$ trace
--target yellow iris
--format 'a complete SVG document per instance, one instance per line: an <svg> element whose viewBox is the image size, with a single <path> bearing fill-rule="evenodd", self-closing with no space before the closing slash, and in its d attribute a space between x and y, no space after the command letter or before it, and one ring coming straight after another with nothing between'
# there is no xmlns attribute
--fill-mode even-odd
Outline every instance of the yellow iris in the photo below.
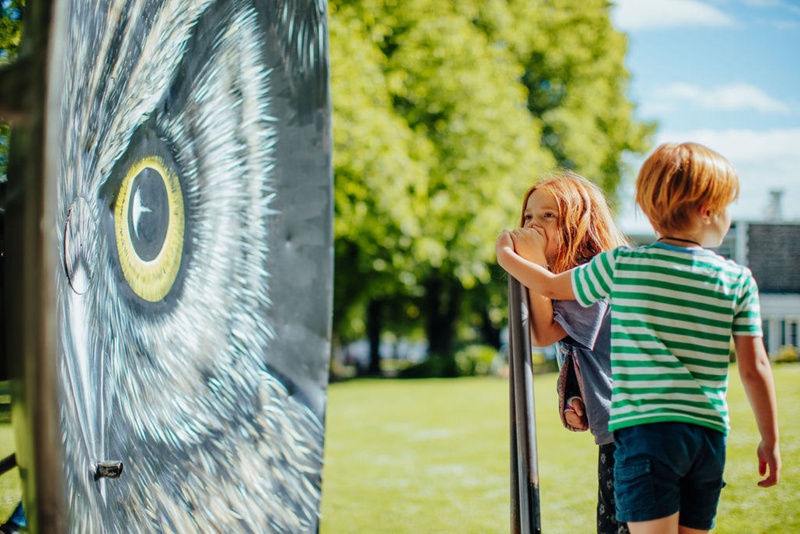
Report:
<svg viewBox="0 0 800 534"><path fill-rule="evenodd" d="M123 275L134 292L145 301L158 302L168 294L178 275L182 259L185 227L184 202L179 179L162 158L154 156L141 159L130 167L123 181L116 200L114 221L118 255ZM155 193L150 193L150 200L162 208L158 211L142 201L142 188L145 181ZM146 241L139 235L143 232L156 238L145 244L152 252L143 255L141 242ZM152 215L156 210L164 215L154 219Z"/></svg>

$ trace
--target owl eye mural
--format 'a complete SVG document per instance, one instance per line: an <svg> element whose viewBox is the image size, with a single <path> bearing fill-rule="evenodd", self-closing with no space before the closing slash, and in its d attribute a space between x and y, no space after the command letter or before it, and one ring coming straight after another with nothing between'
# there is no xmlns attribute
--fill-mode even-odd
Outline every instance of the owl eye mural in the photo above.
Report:
<svg viewBox="0 0 800 534"><path fill-rule="evenodd" d="M152 303L162 302L169 295L176 283L185 252L189 262L188 251L184 246L186 236L186 219L182 181L179 177L179 167L172 158L171 153L153 133L153 128L143 124L133 137L125 156L118 162L105 186L105 203L113 214L102 219L109 228L103 233L116 243L116 255L111 251L124 282L136 298Z"/></svg>
<svg viewBox="0 0 800 534"><path fill-rule="evenodd" d="M56 133L53 226L48 231L59 266L54 273L58 436L64 497L63 520L70 532L314 532L318 528L332 287L332 225L330 136L325 2L321 0L59 0L56 4L66 42L50 75L58 106L48 127ZM23 475L26 507L36 510L37 489ZM44 447L23 427L17 447ZM25 409L19 410L28 426L40 424Z"/></svg>

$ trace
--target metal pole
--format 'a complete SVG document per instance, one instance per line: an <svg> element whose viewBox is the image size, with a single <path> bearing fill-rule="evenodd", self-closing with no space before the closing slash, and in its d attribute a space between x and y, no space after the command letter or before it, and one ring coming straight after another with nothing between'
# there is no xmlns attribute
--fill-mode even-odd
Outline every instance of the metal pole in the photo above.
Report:
<svg viewBox="0 0 800 534"><path fill-rule="evenodd" d="M513 277L509 276L509 337L511 440L511 467L512 489L511 493L512 521L511 529L513 533L530 534L541 533L537 450L530 334L528 327L528 309L523 286Z"/></svg>
<svg viewBox="0 0 800 534"><path fill-rule="evenodd" d="M511 321L509 321L509 337L508 341L509 359L509 403L510 425L510 490L511 512L511 530L512 534L521 534L520 495L518 475L518 449L516 423L515 396L515 375L513 362L514 346L514 337L511 333Z"/></svg>

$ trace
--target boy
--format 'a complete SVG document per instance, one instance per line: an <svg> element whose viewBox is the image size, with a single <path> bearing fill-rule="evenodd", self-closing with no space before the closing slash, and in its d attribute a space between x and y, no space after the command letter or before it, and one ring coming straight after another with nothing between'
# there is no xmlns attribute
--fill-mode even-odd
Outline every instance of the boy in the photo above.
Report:
<svg viewBox="0 0 800 534"><path fill-rule="evenodd" d="M531 290L553 299L574 299L584 306L608 298L612 312L611 364L613 380L612 402L609 429L614 432L617 520L627 523L631 532L706 532L713 528L725 460L725 437L730 427L726 398L731 334L735 344L740 375L753 410L761 437L757 452L762 488L778 484L781 463L778 441L777 407L769 361L763 344L757 288L750 271L703 248L719 246L731 225L727 207L738 195L738 176L727 159L700 144L663 144L645 161L637 180L636 201L661 238L652 245L635 248L621 247L595 256L591 261L572 270L556 275L516 254L515 248L544 247L544 236L534 227L501 232L496 248L499 264Z"/></svg>

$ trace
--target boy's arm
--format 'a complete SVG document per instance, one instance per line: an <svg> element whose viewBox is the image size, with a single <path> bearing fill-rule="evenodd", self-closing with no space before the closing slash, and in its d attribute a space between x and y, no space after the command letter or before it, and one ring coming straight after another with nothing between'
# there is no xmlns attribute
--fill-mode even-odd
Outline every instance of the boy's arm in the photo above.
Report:
<svg viewBox="0 0 800 534"><path fill-rule="evenodd" d="M734 340L739 374L754 413L761 439L757 452L759 463L759 474L768 476L757 484L762 487L769 487L778 483L780 474L781 464L776 396L770 363L761 337L755 336L735 335Z"/></svg>
<svg viewBox="0 0 800 534"><path fill-rule="evenodd" d="M550 299L561 300L575 300L575 296L572 288L571 271L566 271L557 275L534 263L526 260L515 252L511 235L507 230L503 230L496 243L496 251L498 262L505 270L529 289L534 292Z"/></svg>

